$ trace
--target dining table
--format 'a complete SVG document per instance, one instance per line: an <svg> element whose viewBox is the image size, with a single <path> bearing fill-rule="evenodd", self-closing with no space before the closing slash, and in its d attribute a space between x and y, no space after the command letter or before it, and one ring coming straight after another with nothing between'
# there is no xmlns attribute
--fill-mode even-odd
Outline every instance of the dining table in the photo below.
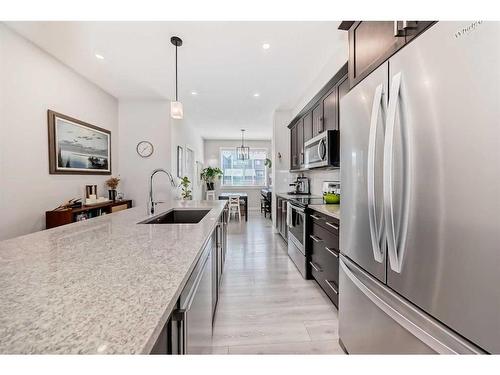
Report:
<svg viewBox="0 0 500 375"><path fill-rule="evenodd" d="M245 221L248 221L248 194L246 193L241 193L237 192L231 193L224 192L226 193L220 193L218 197L219 200L227 200L232 196L239 196L240 199L244 201L244 211Z"/></svg>

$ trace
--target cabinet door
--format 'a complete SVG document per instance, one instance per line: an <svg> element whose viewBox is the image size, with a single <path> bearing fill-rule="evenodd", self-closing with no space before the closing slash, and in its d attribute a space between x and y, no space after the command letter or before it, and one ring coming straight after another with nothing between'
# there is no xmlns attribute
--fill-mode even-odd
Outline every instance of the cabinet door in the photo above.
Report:
<svg viewBox="0 0 500 375"><path fill-rule="evenodd" d="M291 152L290 157L290 161L291 169L297 169L298 165L297 148L297 126L294 125L291 130L290 135L291 133L291 144L290 148Z"/></svg>
<svg viewBox="0 0 500 375"><path fill-rule="evenodd" d="M298 165L302 166L304 163L304 126L303 119L299 120L296 126L297 128L297 147Z"/></svg>
<svg viewBox="0 0 500 375"><path fill-rule="evenodd" d="M341 114L340 109L341 102L343 97L348 93L350 88L349 83L348 77L346 76L338 85L338 109L337 113L338 119L337 118L338 124L337 122L339 131L340 129L340 122L341 124L340 118Z"/></svg>
<svg viewBox="0 0 500 375"><path fill-rule="evenodd" d="M306 142L313 137L313 125L312 112L308 112L304 117L303 119L304 137L304 143Z"/></svg>
<svg viewBox="0 0 500 375"><path fill-rule="evenodd" d="M338 129L338 98L337 100L338 93L338 88L336 85L326 96L323 100L323 120L322 122L323 126L323 130L334 130Z"/></svg>
<svg viewBox="0 0 500 375"><path fill-rule="evenodd" d="M399 21L358 21L353 24L349 30L348 38L349 40L349 76L350 88L358 83L391 55L405 44L405 37L403 29L395 36L395 22L401 29L401 22L397 23Z"/></svg>
<svg viewBox="0 0 500 375"><path fill-rule="evenodd" d="M321 102L316 105L312 111L313 129L313 137L319 134L324 130L323 127L323 111L322 104Z"/></svg>

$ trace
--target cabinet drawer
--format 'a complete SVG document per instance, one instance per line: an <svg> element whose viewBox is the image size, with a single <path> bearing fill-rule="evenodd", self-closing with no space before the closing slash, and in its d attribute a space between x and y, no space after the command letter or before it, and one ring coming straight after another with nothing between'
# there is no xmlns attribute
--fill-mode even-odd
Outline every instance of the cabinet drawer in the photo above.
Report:
<svg viewBox="0 0 500 375"><path fill-rule="evenodd" d="M339 250L339 241L338 232L329 231L323 227L317 224L313 223L310 238L313 243L319 243L323 246L334 249L338 252Z"/></svg>
<svg viewBox="0 0 500 375"><path fill-rule="evenodd" d="M313 241L311 248L311 260L322 273L322 277L331 281L338 282L339 266L339 253L334 248L326 246L324 242L317 242Z"/></svg>
<svg viewBox="0 0 500 375"><path fill-rule="evenodd" d="M318 265L311 261L310 263L311 269L311 273L314 278L336 307L338 307L338 280L336 281L330 280L325 276L325 272ZM337 268L338 271L338 265Z"/></svg>
<svg viewBox="0 0 500 375"><path fill-rule="evenodd" d="M339 231L339 220L332 217L326 216L315 211L309 215L314 226L315 224L320 226L322 227L333 234L337 235L338 237Z"/></svg>

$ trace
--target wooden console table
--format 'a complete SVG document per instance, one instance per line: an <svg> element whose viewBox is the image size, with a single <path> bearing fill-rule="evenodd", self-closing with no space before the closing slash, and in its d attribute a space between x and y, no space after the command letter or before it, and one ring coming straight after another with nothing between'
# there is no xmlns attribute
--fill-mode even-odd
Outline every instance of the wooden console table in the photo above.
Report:
<svg viewBox="0 0 500 375"><path fill-rule="evenodd" d="M88 206L84 205L78 208L71 208L59 210L46 211L46 229L48 229L78 221L78 218L85 215L87 219L99 216L103 214L108 214L130 208L132 207L132 200L119 200L121 201L108 202L100 204L90 205Z"/></svg>

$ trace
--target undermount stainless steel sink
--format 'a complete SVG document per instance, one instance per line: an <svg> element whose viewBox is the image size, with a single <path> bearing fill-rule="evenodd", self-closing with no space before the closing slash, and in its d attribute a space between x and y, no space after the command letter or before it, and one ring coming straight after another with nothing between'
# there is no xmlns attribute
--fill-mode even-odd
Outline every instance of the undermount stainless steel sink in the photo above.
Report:
<svg viewBox="0 0 500 375"><path fill-rule="evenodd" d="M187 209L173 209L162 214L152 218L142 221L137 224L194 224L198 223L211 211L209 210Z"/></svg>

